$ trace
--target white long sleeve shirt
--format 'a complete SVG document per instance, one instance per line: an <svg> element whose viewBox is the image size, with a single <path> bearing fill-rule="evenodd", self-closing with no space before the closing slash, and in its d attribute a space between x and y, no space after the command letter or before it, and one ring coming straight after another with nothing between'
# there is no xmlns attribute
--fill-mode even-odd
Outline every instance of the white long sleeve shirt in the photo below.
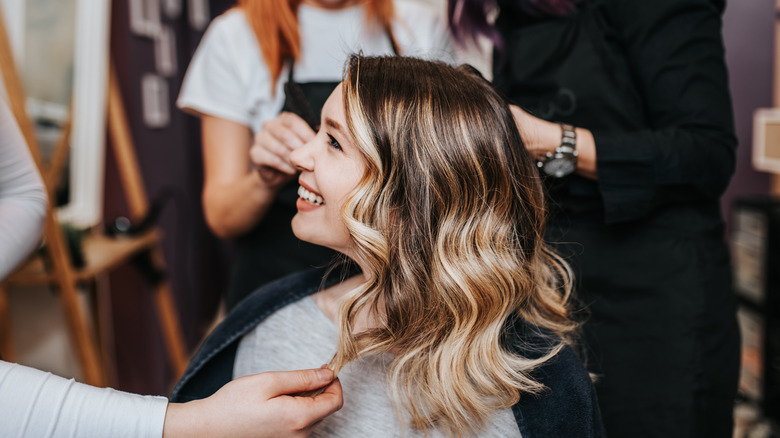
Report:
<svg viewBox="0 0 780 438"><path fill-rule="evenodd" d="M0 360L0 437L161 437L167 405L166 397L143 396L121 392L108 388L96 388L31 368ZM46 209L46 194L42 181L16 122L5 102L0 101L0 282L33 250L40 240Z"/></svg>
<svg viewBox="0 0 780 438"><path fill-rule="evenodd" d="M95 437L130 438L161 437L168 401L164 396L144 396L122 392L109 388L97 388L35 369L12 363L0 361L0 437Z"/></svg>
<svg viewBox="0 0 780 438"><path fill-rule="evenodd" d="M7 104L3 100L0 104L0 282L37 246L41 236L46 209L46 193L42 182L23 137Z"/></svg>

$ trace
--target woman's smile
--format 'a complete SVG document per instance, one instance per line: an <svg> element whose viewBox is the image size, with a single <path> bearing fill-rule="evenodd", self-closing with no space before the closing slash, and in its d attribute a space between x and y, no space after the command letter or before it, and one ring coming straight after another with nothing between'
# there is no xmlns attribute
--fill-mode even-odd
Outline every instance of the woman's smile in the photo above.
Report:
<svg viewBox="0 0 780 438"><path fill-rule="evenodd" d="M297 193L299 197L296 203L296 207L297 207L299 211L310 211L324 205L324 201L321 195L320 195L301 182Z"/></svg>

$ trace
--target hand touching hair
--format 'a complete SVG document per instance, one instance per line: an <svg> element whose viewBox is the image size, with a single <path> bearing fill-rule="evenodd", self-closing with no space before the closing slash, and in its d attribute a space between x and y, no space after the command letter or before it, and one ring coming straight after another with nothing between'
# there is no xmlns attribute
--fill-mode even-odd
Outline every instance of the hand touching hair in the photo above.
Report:
<svg viewBox="0 0 780 438"><path fill-rule="evenodd" d="M355 252L369 282L345 298L339 314L340 334L339 350L331 364L336 371L351 360L374 352L392 352L395 356L389 374L391 398L410 413L413 428L422 429L435 426L454 436L477 431L493 410L513 405L522 394L537 392L543 388L529 376L530 371L553 356L573 329L566 306L570 289L568 268L542 241L545 216L543 196L534 163L524 147L508 105L474 69L400 57L372 58L352 56L343 85L347 125L368 166L364 178L345 203L342 214L354 243ZM506 327L518 317L561 338L541 357L533 360L513 354L503 342ZM352 326L360 311L368 310L376 318L375 328L355 334Z"/></svg>

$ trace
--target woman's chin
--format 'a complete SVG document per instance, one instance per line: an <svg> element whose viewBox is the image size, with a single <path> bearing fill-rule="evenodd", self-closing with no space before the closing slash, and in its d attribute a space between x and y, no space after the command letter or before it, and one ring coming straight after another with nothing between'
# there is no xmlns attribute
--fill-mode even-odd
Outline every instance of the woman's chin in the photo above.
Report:
<svg viewBox="0 0 780 438"><path fill-rule="evenodd" d="M318 215L303 211L298 211L293 218L291 222L292 231L295 236L302 241L316 245L322 246L346 254L345 250L351 246L351 239L345 226L339 222L334 225L335 220L324 220Z"/></svg>
<svg viewBox="0 0 780 438"><path fill-rule="evenodd" d="M301 221L300 214L302 213L298 212L294 216L291 222L292 230L294 235L300 240L308 242L305 238L304 230L300 223Z"/></svg>
<svg viewBox="0 0 780 438"><path fill-rule="evenodd" d="M309 220L301 215L306 213L297 212L291 222L292 229L293 233L299 240L316 245L330 247L318 237L316 231L313 227L310 220Z"/></svg>

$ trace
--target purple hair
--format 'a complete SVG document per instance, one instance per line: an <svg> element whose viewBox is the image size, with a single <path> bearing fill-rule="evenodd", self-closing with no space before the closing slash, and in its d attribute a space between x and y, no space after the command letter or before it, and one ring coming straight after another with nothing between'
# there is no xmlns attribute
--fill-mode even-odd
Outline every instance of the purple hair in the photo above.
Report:
<svg viewBox="0 0 780 438"><path fill-rule="evenodd" d="M452 34L458 44L464 44L468 41L476 41L480 35L484 35L492 41L500 53L503 48L503 44L496 28L487 19L497 8L497 0L448 0L448 20ZM576 6L582 0L514 0L520 9L532 16L565 16L575 10Z"/></svg>

